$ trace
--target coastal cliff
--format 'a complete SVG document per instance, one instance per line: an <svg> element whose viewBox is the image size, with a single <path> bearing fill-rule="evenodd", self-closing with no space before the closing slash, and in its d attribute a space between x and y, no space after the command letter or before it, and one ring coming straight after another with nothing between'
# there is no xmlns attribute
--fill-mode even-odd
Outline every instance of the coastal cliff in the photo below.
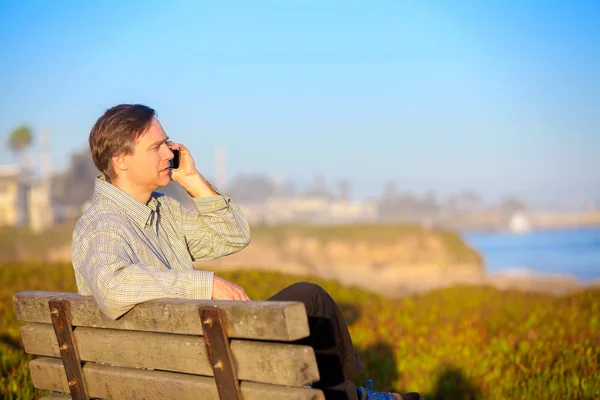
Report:
<svg viewBox="0 0 600 400"><path fill-rule="evenodd" d="M374 288L395 295L437 286L442 282L448 283L481 280L485 275L482 258L476 251L468 246L457 232L422 228L418 226L401 225L295 226L260 227L253 228L253 236L251 244L241 252L213 261L196 263L197 268L233 269L246 268L274 270L301 275L334 279L343 284Z"/></svg>
<svg viewBox="0 0 600 400"><path fill-rule="evenodd" d="M400 296L459 284L472 285L488 285L503 289L515 289L551 293L559 295L575 291L589 285L598 286L600 281L584 285L572 277L523 277L491 275L485 270L485 263L481 255L467 244L458 232L434 228L430 229L408 224L378 224L372 225L321 226L317 225L252 226L252 242L242 251L217 260L195 263L195 268L222 271L246 269L275 271L296 275L301 279L322 278L335 280L344 285L350 285L374 291L386 296ZM0 263L7 264L18 262L71 262L70 244L73 225L66 223L40 234L17 230L0 230Z"/></svg>
<svg viewBox="0 0 600 400"><path fill-rule="evenodd" d="M337 279L340 283L381 288L388 292L404 292L404 287L410 282L410 287L430 280L451 282L460 277L474 279L484 275L483 261L480 255L473 249L455 232L436 229L429 229L406 224L378 224L374 225L336 225L332 226L306 225L252 226L252 240L249 246L237 253L214 261L197 263L198 268L230 269L235 268L252 268L273 270L302 275ZM0 262L45 261L57 262L70 261L70 242L73 225L64 223L50 231L37 235L23 231L3 232L0 256Z"/></svg>

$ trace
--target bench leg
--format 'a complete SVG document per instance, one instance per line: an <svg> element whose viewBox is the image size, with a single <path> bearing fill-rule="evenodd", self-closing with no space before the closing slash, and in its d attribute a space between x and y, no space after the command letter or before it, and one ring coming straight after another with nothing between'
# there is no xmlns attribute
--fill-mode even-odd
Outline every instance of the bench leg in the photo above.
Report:
<svg viewBox="0 0 600 400"><path fill-rule="evenodd" d="M228 336L226 331L227 326L223 312L220 309L209 307L199 309L205 342L209 359L211 363L220 399L223 400L241 400L242 398L237 377L236 371L230 349Z"/></svg>
<svg viewBox="0 0 600 400"><path fill-rule="evenodd" d="M61 357L65 370L70 390L72 400L89 400L85 383L83 376L83 371L77 347L73 333L71 315L68 301L64 300L49 300L49 305L52 322L60 350Z"/></svg>

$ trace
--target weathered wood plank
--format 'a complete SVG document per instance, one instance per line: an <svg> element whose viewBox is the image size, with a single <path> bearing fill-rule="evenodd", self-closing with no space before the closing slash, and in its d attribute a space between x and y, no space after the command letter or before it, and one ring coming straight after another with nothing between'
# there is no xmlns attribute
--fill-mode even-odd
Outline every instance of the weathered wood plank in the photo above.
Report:
<svg viewBox="0 0 600 400"><path fill-rule="evenodd" d="M324 395L321 391L317 391L305 388L285 388L285 393L281 393L281 388L275 385L265 386L267 385L257 385L252 382L243 382L242 384L246 390L244 400L282 399L289 400L324 400ZM39 400L71 400L71 396L66 394L53 393L42 398Z"/></svg>
<svg viewBox="0 0 600 400"><path fill-rule="evenodd" d="M308 321L304 304L296 302L254 301L245 302L206 300L168 299L153 300L138 305L117 320L112 320L103 314L92 296L82 296L76 293L37 291L24 291L13 295L14 307L18 320L25 322L51 323L48 307L48 300L68 300L71 309L72 321L75 326L82 326L171 333L203 335L202 329L197 312L200 307L215 307L223 310L228 323L227 333L230 338L242 338L266 340L292 341L309 336Z"/></svg>
<svg viewBox="0 0 600 400"><path fill-rule="evenodd" d="M309 388L300 388L302 387L289 388L284 386L272 385L264 385L251 382L242 382L242 392L244 395L244 400L282 399L291 400L326 400L322 391Z"/></svg>
<svg viewBox="0 0 600 400"><path fill-rule="evenodd" d="M239 340L232 340L231 349L238 368L238 377L243 380L294 386L304 386L320 381L320 376L313 347L306 346Z"/></svg>
<svg viewBox="0 0 600 400"><path fill-rule="evenodd" d="M65 369L69 384L71 397L75 400L88 400L89 396L87 395L85 381L83 378L82 367L78 352L77 344L72 329L69 303L65 301L54 301L52 300L48 302L50 311L51 318L55 335Z"/></svg>
<svg viewBox="0 0 600 400"><path fill-rule="evenodd" d="M237 369L234 362L229 345L229 340L226 333L226 323L221 310L210 308L203 308L198 311L201 319L208 356L211 363L219 395L221 399L241 400L240 390L236 371Z"/></svg>
<svg viewBox="0 0 600 400"><path fill-rule="evenodd" d="M89 396L107 399L116 398L124 400L132 399L159 400L219 400L217 388L213 378L179 374L167 372L125 368L92 363L86 363L83 368ZM283 386L271 385L242 381L241 386L241 392L244 400L325 400L321 390L306 388L290 388ZM61 360L56 358L36 358L29 363L33 383L36 388L64 392L68 392L67 378Z"/></svg>
<svg viewBox="0 0 600 400"><path fill-rule="evenodd" d="M147 368L209 376L213 376L213 371L207 356L204 339L200 336L178 335L161 333L122 331L110 329L79 327L73 331L81 360L141 368ZM316 382L320 379L313 348L309 346L234 339L230 344L232 355L237 368L238 379L244 380L294 386L303 386ZM29 354L53 357L60 357L60 351L51 325L46 324L30 323L21 327L21 336L25 351Z"/></svg>
<svg viewBox="0 0 600 400"><path fill-rule="evenodd" d="M70 395L65 393L51 393L41 398L40 400L70 400L72 399Z"/></svg>

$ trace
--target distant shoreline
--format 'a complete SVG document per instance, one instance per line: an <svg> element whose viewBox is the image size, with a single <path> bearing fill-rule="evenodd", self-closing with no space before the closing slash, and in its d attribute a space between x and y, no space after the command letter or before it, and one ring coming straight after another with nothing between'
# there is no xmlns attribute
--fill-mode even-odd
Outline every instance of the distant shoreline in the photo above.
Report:
<svg viewBox="0 0 600 400"><path fill-rule="evenodd" d="M600 287L600 278L585 281L568 274L547 274L537 273L519 274L500 272L495 273L484 272L478 275L467 273L462 275L432 274L425 273L416 275L409 273L404 274L399 270L395 275L395 280L391 281L368 271L339 271L322 269L314 274L309 274L304 270L293 270L276 267L259 266L255 265L244 267L226 264L209 266L198 263L197 268L209 268L216 271L226 271L250 269L272 271L296 275L300 278L312 277L334 280L345 286L353 286L380 293L386 297L402 297L421 294L454 286L490 286L500 290L511 290L560 296L567 295L591 288Z"/></svg>
<svg viewBox="0 0 600 400"><path fill-rule="evenodd" d="M600 228L580 227L572 229L550 229L538 230L523 234L501 233L472 233L462 234L462 239L466 241L470 247L478 251L484 261L483 265L487 275L501 279L529 279L577 282L578 285L584 287L590 283L600 279Z"/></svg>
<svg viewBox="0 0 600 400"><path fill-rule="evenodd" d="M548 233L564 231L564 232L585 231L589 231L600 230L600 221L598 224L588 225L562 226L533 227L530 231L522 233L514 232L507 228L479 228L481 229L473 228L457 229L457 232L462 236L466 235L487 234L513 235L518 236L525 236L538 233Z"/></svg>

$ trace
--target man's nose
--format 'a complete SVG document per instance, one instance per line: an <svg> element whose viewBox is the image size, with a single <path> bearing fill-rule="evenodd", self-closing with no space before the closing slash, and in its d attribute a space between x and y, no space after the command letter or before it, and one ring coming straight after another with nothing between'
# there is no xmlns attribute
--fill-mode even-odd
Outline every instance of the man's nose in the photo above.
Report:
<svg viewBox="0 0 600 400"><path fill-rule="evenodd" d="M174 154L171 148L167 146L168 151L167 154L167 159L170 160L174 158Z"/></svg>

